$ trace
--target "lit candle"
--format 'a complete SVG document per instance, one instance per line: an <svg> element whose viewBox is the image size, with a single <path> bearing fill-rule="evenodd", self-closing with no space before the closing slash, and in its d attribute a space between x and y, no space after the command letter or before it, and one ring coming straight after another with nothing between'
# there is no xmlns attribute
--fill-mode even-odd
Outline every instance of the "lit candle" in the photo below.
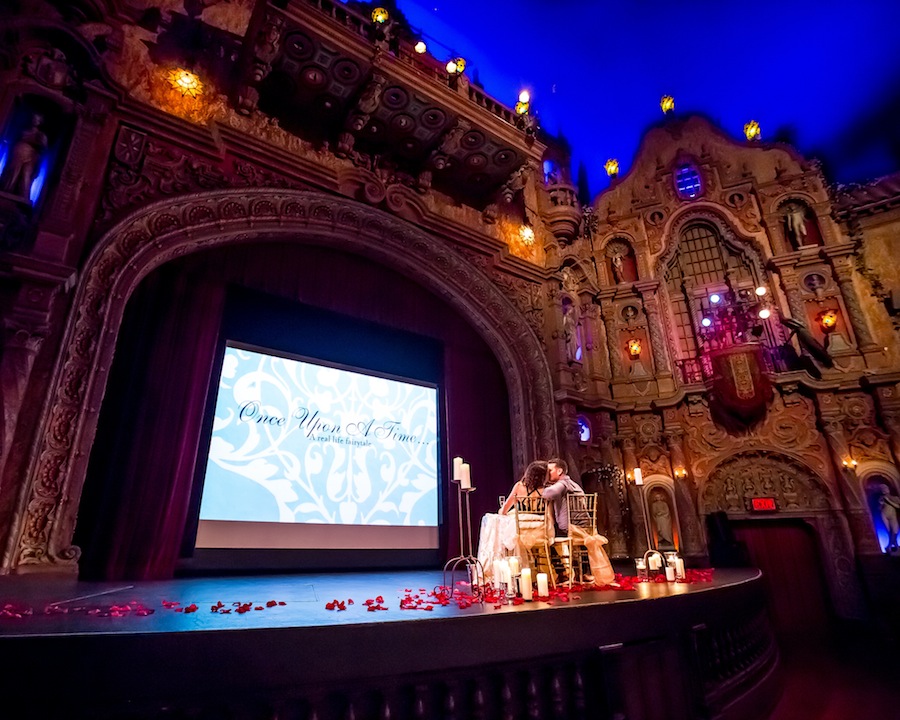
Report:
<svg viewBox="0 0 900 720"><path fill-rule="evenodd" d="M676 577L679 579L685 579L685 564L683 559L679 557L676 560L675 571L676 569Z"/></svg>
<svg viewBox="0 0 900 720"><path fill-rule="evenodd" d="M463 463L461 468L460 485L462 489L469 489L472 487L471 482L471 478L470 465L467 463Z"/></svg>
<svg viewBox="0 0 900 720"><path fill-rule="evenodd" d="M674 582L676 578L675 573L675 568L671 566L666 566L665 571L666 580L669 582Z"/></svg>
<svg viewBox="0 0 900 720"><path fill-rule="evenodd" d="M515 556L511 556L508 560L510 571L512 576L516 576L519 575L520 567L519 562L519 558Z"/></svg>
<svg viewBox="0 0 900 720"><path fill-rule="evenodd" d="M649 570L654 571L659 570L662 564L659 556L654 554L649 556Z"/></svg>
<svg viewBox="0 0 900 720"><path fill-rule="evenodd" d="M497 588L502 581L503 583L503 578L501 564L501 559L494 559L492 563L492 575L493 585Z"/></svg>
<svg viewBox="0 0 900 720"><path fill-rule="evenodd" d="M526 567L527 568L522 568L521 572L520 587L523 599L526 601L532 601L533 595L532 576L532 572L530 568Z"/></svg>
<svg viewBox="0 0 900 720"><path fill-rule="evenodd" d="M463 461L462 457L453 457L453 470L452 479L457 482L461 482Z"/></svg>
<svg viewBox="0 0 900 720"><path fill-rule="evenodd" d="M506 584L508 588L512 585L512 576L510 564L508 559L504 558L501 562L501 572L503 580L501 581Z"/></svg>
<svg viewBox="0 0 900 720"><path fill-rule="evenodd" d="M537 573L537 594L541 597L545 597L549 595L548 575L545 573Z"/></svg>

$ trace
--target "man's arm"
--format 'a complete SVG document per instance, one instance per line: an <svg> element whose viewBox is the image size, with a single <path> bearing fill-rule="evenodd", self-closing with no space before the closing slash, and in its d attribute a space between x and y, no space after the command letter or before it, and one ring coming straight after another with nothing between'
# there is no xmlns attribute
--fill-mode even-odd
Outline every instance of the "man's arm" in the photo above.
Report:
<svg viewBox="0 0 900 720"><path fill-rule="evenodd" d="M564 494L566 490L565 484L560 480L552 484L543 488L542 492L542 496L547 499L554 500L558 498Z"/></svg>

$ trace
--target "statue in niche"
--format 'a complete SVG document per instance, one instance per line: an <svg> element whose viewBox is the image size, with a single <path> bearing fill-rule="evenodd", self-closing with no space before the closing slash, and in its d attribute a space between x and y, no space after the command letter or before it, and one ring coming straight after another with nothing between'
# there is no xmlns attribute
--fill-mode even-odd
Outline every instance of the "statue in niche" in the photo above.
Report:
<svg viewBox="0 0 900 720"><path fill-rule="evenodd" d="M578 333L576 311L573 305L566 303L563 307L563 335L565 343L567 360L569 364L580 361L580 345L578 337Z"/></svg>
<svg viewBox="0 0 900 720"><path fill-rule="evenodd" d="M900 499L892 493L890 487L886 484L882 484L878 501L881 517L885 527L888 532L888 544L886 548L886 552L891 553L898 551L898 530L900 530L900 525L898 525L898 511L900 511Z"/></svg>
<svg viewBox="0 0 900 720"><path fill-rule="evenodd" d="M629 254L630 248L625 242L619 241L613 241L607 245L606 253L609 258L614 282L617 284L627 281L624 258Z"/></svg>
<svg viewBox="0 0 900 720"><path fill-rule="evenodd" d="M31 124L22 133L20 138L11 148L4 173L0 181L0 190L27 199L30 194L32 183L40 166L41 158L48 146L48 138L41 128L43 121L42 115L34 114L31 119Z"/></svg>
<svg viewBox="0 0 900 720"><path fill-rule="evenodd" d="M657 489L650 493L649 504L649 513L657 535L657 548L670 547L675 548L674 537L674 526L672 512L667 495L663 490Z"/></svg>
<svg viewBox="0 0 900 720"><path fill-rule="evenodd" d="M806 208L798 203L791 203L786 206L785 217L785 223L788 235L795 249L797 249L804 245L808 234L806 223Z"/></svg>

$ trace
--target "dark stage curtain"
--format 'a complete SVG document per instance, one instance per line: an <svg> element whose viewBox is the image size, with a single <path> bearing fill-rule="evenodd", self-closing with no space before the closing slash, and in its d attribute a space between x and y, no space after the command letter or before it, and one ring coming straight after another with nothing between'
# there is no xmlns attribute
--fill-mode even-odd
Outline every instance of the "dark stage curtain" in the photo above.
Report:
<svg viewBox="0 0 900 720"><path fill-rule="evenodd" d="M316 246L274 243L261 245L235 245L204 251L169 263L148 276L130 299L122 325L80 507L75 541L82 549L81 576L99 579L151 579L172 577L184 534L210 380L227 287L241 287L439 340L444 346L447 428L441 462L460 454L471 462L477 491L472 498L474 533L483 512L497 510L497 497L513 486L509 409L505 379L494 354L477 332L452 307L411 279L362 257ZM459 543L455 486L445 482L441 533L446 555L456 555Z"/></svg>
<svg viewBox="0 0 900 720"><path fill-rule="evenodd" d="M203 270L188 272L166 266L149 276L133 295L127 307L98 428L76 532L76 543L83 547L82 576L100 579L154 579L171 577L181 550L182 535L190 503L200 431L224 302L224 285L208 278Z"/></svg>

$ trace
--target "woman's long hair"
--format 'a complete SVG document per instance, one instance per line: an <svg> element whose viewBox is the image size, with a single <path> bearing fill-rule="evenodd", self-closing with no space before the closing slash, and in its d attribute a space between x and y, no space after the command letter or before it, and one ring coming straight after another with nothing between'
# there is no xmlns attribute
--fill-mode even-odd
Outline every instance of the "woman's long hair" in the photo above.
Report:
<svg viewBox="0 0 900 720"><path fill-rule="evenodd" d="M527 490L529 494L544 486L546 482L548 469L547 461L533 461L526 469L521 481Z"/></svg>

